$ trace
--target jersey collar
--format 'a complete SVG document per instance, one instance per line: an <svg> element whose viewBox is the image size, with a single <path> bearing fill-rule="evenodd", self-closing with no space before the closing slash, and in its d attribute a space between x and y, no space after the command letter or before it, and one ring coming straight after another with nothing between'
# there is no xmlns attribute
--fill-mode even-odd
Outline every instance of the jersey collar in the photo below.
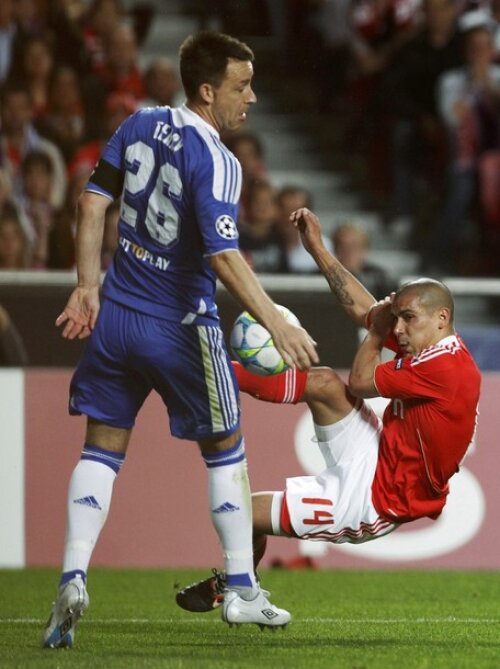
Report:
<svg viewBox="0 0 500 669"><path fill-rule="evenodd" d="M219 132L210 124L206 121L199 115L195 112L194 112L184 103L181 107L181 111L192 121L194 125L200 125L207 129L210 133L214 135L215 137L220 138Z"/></svg>
<svg viewBox="0 0 500 669"><path fill-rule="evenodd" d="M456 334L451 334L438 341L435 345L438 346L446 346L455 343L459 344L458 339Z"/></svg>

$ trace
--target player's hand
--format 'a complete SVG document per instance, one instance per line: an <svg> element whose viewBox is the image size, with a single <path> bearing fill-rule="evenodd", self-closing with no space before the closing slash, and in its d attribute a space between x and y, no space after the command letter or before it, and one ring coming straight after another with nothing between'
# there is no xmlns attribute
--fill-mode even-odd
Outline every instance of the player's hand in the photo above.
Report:
<svg viewBox="0 0 500 669"><path fill-rule="evenodd" d="M290 220L300 233L303 246L309 253L313 255L315 250L323 246L323 242L319 218L307 208L300 208L290 214Z"/></svg>
<svg viewBox="0 0 500 669"><path fill-rule="evenodd" d="M95 325L100 306L99 297L99 286L90 288L77 287L72 293L63 311L57 318L55 323L57 327L64 325L62 333L63 337L71 340L76 338L81 339L89 336Z"/></svg>
<svg viewBox="0 0 500 669"><path fill-rule="evenodd" d="M272 333L273 342L288 366L292 368L297 368L303 371L307 370L314 364L319 363L319 357L316 350L317 344L303 327L289 323L284 318L282 323Z"/></svg>
<svg viewBox="0 0 500 669"><path fill-rule="evenodd" d="M387 337L390 333L394 325L395 318L392 312L392 305L395 295L394 291L391 294L383 299L378 301L372 305L366 317L367 327L383 338Z"/></svg>

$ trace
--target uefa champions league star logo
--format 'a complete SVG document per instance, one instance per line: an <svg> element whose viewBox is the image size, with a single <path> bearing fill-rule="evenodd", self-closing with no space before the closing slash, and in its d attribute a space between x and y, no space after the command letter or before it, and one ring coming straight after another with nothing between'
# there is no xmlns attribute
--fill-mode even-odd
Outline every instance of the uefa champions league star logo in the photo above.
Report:
<svg viewBox="0 0 500 669"><path fill-rule="evenodd" d="M236 239L238 236L238 231L235 223L231 216L227 215L222 215L217 218L215 225L216 230L219 235L225 239Z"/></svg>

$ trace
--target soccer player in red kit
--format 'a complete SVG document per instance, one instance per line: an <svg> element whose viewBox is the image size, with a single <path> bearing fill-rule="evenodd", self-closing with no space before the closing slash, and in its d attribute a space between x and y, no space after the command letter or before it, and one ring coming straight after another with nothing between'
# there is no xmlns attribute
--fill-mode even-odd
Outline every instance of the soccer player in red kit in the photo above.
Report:
<svg viewBox="0 0 500 669"><path fill-rule="evenodd" d="M298 227L305 247L315 260L344 309L360 325L366 325L368 332L354 359L347 384L330 368L318 367L302 372L291 369L279 375L263 377L251 374L240 365L234 362L240 389L262 400L280 403L306 401L312 413L316 438L327 467L318 475L287 478L284 491L253 493L254 562L256 566L264 554L267 534L335 542L361 543L387 534L403 524L422 517L437 518L445 505L451 476L457 472L475 433L480 384L480 373L471 355L453 328L454 305L450 290L441 282L426 278L410 281L378 303L323 245L319 219L306 208L292 213L292 222ZM220 603L220 587L224 575L218 575L178 592L177 603L188 610L209 610ZM378 396L391 398L381 421L363 399ZM384 346L392 348L396 354L392 361L381 362L381 351Z"/></svg>

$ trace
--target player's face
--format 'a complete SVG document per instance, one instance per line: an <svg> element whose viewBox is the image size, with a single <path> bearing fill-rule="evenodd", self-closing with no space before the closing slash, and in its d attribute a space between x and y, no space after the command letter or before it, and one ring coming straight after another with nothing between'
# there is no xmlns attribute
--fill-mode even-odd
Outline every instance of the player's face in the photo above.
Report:
<svg viewBox="0 0 500 669"><path fill-rule="evenodd" d="M427 347L436 343L444 337L443 326L443 309L431 310L421 303L420 296L410 293L400 295L394 302L392 310L395 318L394 333L397 339L401 352L406 356L413 356L418 354Z"/></svg>
<svg viewBox="0 0 500 669"><path fill-rule="evenodd" d="M256 97L251 87L251 83L253 75L253 67L251 62L229 59L225 77L219 87L214 90L214 99L212 110L219 130L234 130L238 128L245 122L247 112L250 106L256 102Z"/></svg>

